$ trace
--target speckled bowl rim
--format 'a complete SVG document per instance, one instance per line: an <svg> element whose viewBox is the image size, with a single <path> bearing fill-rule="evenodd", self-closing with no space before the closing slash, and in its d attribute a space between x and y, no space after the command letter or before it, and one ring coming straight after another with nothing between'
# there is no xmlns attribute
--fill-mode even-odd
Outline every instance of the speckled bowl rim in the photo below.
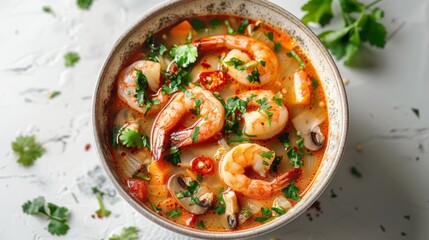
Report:
<svg viewBox="0 0 429 240"><path fill-rule="evenodd" d="M173 0L159 5L143 14L136 22L123 33L115 43L112 49L106 59L101 69L93 92L92 113L92 122L96 147L101 163L109 178L121 197L136 210L148 219L165 228L182 234L198 238L221 239L239 239L253 237L273 231L283 226L292 221L304 212L317 200L327 187L334 176L339 166L340 161L343 155L347 139L349 115L346 92L340 74L332 57L314 33L294 15L276 4L263 0L252 0L246 1L246 4L252 4L263 5L267 8L278 13L301 29L315 44L322 53L324 58L327 62L334 76L339 93L339 98L341 106L340 113L343 119L341 132L343 133L339 142L335 156L334 162L328 172L323 174L327 176L319 182L320 188L307 199L307 204L294 207L296 211L294 215L289 215L257 227L244 230L229 232L211 232L188 228L171 222L157 215L144 207L133 199L124 188L123 184L116 180L112 171L108 165L102 151L102 139L100 139L99 131L97 123L96 108L98 100L99 99L97 94L103 78L111 60L116 55L118 50L139 27L142 22L147 18L161 12L166 8L173 8L178 5L195 0Z"/></svg>

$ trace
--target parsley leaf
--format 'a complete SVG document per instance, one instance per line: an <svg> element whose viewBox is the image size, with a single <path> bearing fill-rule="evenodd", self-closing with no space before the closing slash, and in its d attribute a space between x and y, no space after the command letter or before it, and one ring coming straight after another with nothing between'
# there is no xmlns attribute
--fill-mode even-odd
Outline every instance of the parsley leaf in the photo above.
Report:
<svg viewBox="0 0 429 240"><path fill-rule="evenodd" d="M67 67L73 67L80 59L80 58L77 52L69 52L64 55L65 65Z"/></svg>
<svg viewBox="0 0 429 240"><path fill-rule="evenodd" d="M141 148L143 146L142 139L140 133L129 128L123 130L119 138L124 146L129 147Z"/></svg>
<svg viewBox="0 0 429 240"><path fill-rule="evenodd" d="M262 157L269 159L273 158L274 155L274 151L269 151L265 152L261 152L258 154Z"/></svg>
<svg viewBox="0 0 429 240"><path fill-rule="evenodd" d="M177 166L180 162L181 164L180 153L180 149L177 147L174 146L170 148L170 154L164 156L165 160L169 161L170 162L175 166Z"/></svg>
<svg viewBox="0 0 429 240"><path fill-rule="evenodd" d="M295 184L296 180L292 180L290 184L286 187L282 189L283 194L284 192L285 197L293 199L295 201L299 201L300 199L299 195L298 197L299 188L295 186Z"/></svg>
<svg viewBox="0 0 429 240"><path fill-rule="evenodd" d="M191 140L192 138L192 143L196 142L198 139L198 133L200 128L201 127L197 126L193 129L195 130L192 132Z"/></svg>
<svg viewBox="0 0 429 240"><path fill-rule="evenodd" d="M40 196L30 201L30 200L26 202L22 205L22 209L24 213L31 215L43 215L49 218L48 231L53 235L64 235L68 232L69 228L68 221L67 223L69 213L67 208L58 206L52 203L46 203L45 198Z"/></svg>
<svg viewBox="0 0 429 240"><path fill-rule="evenodd" d="M129 227L127 227L123 228L120 234L121 235L116 235L116 234L110 237L109 240L138 240L139 238L139 230L137 227L131 226Z"/></svg>
<svg viewBox="0 0 429 240"><path fill-rule="evenodd" d="M237 32L240 34L244 34L247 26L249 23L249 19L244 19L241 23L239 27L238 28Z"/></svg>
<svg viewBox="0 0 429 240"><path fill-rule="evenodd" d="M187 44L178 46L173 46L170 52L171 56L174 57L174 61L180 66L184 68L188 67L191 64L195 62L198 56L198 52L196 46L188 43Z"/></svg>
<svg viewBox="0 0 429 240"><path fill-rule="evenodd" d="M20 156L17 160L18 163L24 166L29 166L33 164L35 160L42 156L45 151L45 150L40 144L36 142L36 139L34 135L30 135L32 136L19 136L13 141L11 145L14 152Z"/></svg>
<svg viewBox="0 0 429 240"><path fill-rule="evenodd" d="M99 204L99 209L97 210L96 211L97 216L101 218L102 217L108 217L111 213L111 211L107 210L104 205L103 199L104 192L100 191L97 187L93 187L92 189L93 195L94 193L97 197L97 200Z"/></svg>
<svg viewBox="0 0 429 240"><path fill-rule="evenodd" d="M93 0L76 0L76 2L79 8L85 10L89 10L90 6L91 7Z"/></svg>
<svg viewBox="0 0 429 240"><path fill-rule="evenodd" d="M318 23L322 26L326 25L330 22L333 17L332 9L331 6L332 0L311 0L300 8L307 13L303 16L301 20L306 24L310 22Z"/></svg>
<svg viewBox="0 0 429 240"><path fill-rule="evenodd" d="M202 220L201 220L197 223L197 227L204 229L206 228L205 225L204 221Z"/></svg>

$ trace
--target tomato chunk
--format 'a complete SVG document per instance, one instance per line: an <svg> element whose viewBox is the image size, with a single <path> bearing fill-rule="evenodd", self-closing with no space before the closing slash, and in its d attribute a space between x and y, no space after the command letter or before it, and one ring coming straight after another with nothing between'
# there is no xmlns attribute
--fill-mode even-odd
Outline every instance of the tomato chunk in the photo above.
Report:
<svg viewBox="0 0 429 240"><path fill-rule="evenodd" d="M196 158L191 161L191 170L194 172L201 174L213 174L214 172L214 164L212 159L208 157L204 156L201 156Z"/></svg>
<svg viewBox="0 0 429 240"><path fill-rule="evenodd" d="M130 193L138 199L143 202L144 201L147 199L147 190L148 192L147 186L147 182L141 179L135 178L129 178L127 182Z"/></svg>

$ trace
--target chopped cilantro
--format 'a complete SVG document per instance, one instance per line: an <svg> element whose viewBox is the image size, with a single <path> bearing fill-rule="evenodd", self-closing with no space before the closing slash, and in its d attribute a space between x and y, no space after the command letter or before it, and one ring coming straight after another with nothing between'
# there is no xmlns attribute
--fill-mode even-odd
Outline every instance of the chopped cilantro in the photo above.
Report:
<svg viewBox="0 0 429 240"><path fill-rule="evenodd" d="M219 19L215 18L214 18L210 20L210 23L212 27L212 29L216 29L219 28L220 24L221 26L221 21Z"/></svg>
<svg viewBox="0 0 429 240"><path fill-rule="evenodd" d="M201 203L198 197L191 197L191 199L189 203L190 207L191 205L200 204Z"/></svg>
<svg viewBox="0 0 429 240"><path fill-rule="evenodd" d="M233 57L231 58L227 61L224 61L225 64L229 66L234 66L234 68L236 68L244 64L245 62L237 58Z"/></svg>
<svg viewBox="0 0 429 240"><path fill-rule="evenodd" d="M141 179L145 181L150 181L151 179L151 174L149 172L143 171L145 172L138 171L132 175L133 178L137 178Z"/></svg>
<svg viewBox="0 0 429 240"><path fill-rule="evenodd" d="M115 148L116 147L119 145L119 136L121 135L123 128L123 126L121 125L115 125L114 127L113 125L112 134L112 144Z"/></svg>
<svg viewBox="0 0 429 240"><path fill-rule="evenodd" d="M52 99L62 94L61 93L60 91L51 91L53 92L49 92L48 97L50 99Z"/></svg>
<svg viewBox="0 0 429 240"><path fill-rule="evenodd" d="M280 216L286 213L286 212L283 208L279 206L280 207L272 207L272 210L278 214Z"/></svg>
<svg viewBox="0 0 429 240"><path fill-rule="evenodd" d="M278 171L279 166L283 158L282 156L276 156L273 161L271 167L274 173L277 173Z"/></svg>
<svg viewBox="0 0 429 240"><path fill-rule="evenodd" d="M26 202L22 205L22 209L24 213L31 215L43 215L49 218L49 222L47 230L53 235L64 235L68 232L69 228L68 221L69 212L67 208L58 206L52 203L46 203L45 198L40 196L30 201L30 200Z"/></svg>
<svg viewBox="0 0 429 240"><path fill-rule="evenodd" d="M229 139L228 137L227 144L229 145L233 143L249 142L253 142L253 141L247 138L238 137L240 138Z"/></svg>
<svg viewBox="0 0 429 240"><path fill-rule="evenodd" d="M187 71L181 68L179 68L177 72L173 74L168 73L164 73L166 77L170 82L168 85L163 85L162 88L162 92L166 94L172 94L176 92L180 89L185 89L184 86L187 86L190 82L190 73Z"/></svg>
<svg viewBox="0 0 429 240"><path fill-rule="evenodd" d="M107 210L104 205L103 198L104 192L100 191L97 187L93 187L92 189L93 195L94 193L97 197L97 200L99 204L99 208L96 212L97 216L101 218L102 217L108 217L111 213L111 211Z"/></svg>
<svg viewBox="0 0 429 240"><path fill-rule="evenodd" d="M43 6L42 11L43 9L43 12L50 14L55 15L55 14L53 10L50 6Z"/></svg>
<svg viewBox="0 0 429 240"><path fill-rule="evenodd" d="M153 210L157 213L161 213L162 211L162 209L158 207L154 204L148 200L147 199L148 202L151 206Z"/></svg>
<svg viewBox="0 0 429 240"><path fill-rule="evenodd" d="M240 34L244 34L247 26L249 23L249 19L244 19L241 23L239 27L238 28L237 32Z"/></svg>
<svg viewBox="0 0 429 240"><path fill-rule="evenodd" d="M277 52L280 50L282 41L278 41L280 42L274 42L274 51Z"/></svg>
<svg viewBox="0 0 429 240"><path fill-rule="evenodd" d="M197 125L194 129L193 133L192 131L192 137L191 135L192 141L193 143L197 141L198 139L198 134L200 127L198 126Z"/></svg>
<svg viewBox="0 0 429 240"><path fill-rule="evenodd" d="M351 174L356 177L358 178L362 178L362 174L361 173L356 167L352 166L350 169Z"/></svg>
<svg viewBox="0 0 429 240"><path fill-rule="evenodd" d="M160 101L156 99L152 100L149 96L148 92L147 92L149 87L147 78L140 69L134 69L136 74L136 77L135 82L137 87L136 88L136 93L134 96L136 99L140 107L142 107L146 104L146 108L145 113L146 113L150 110L151 106L160 104Z"/></svg>
<svg viewBox="0 0 429 240"><path fill-rule="evenodd" d="M31 135L27 136L19 136L12 142L11 146L13 151L19 156L17 160L18 163L24 166L29 166L33 164L35 160L39 158L44 154L45 150L42 146L42 145L36 142L36 139L34 135Z"/></svg>
<svg viewBox="0 0 429 240"><path fill-rule="evenodd" d="M199 116L200 114L200 107L202 103L203 99L202 101L202 98L198 99L196 99L195 102L195 108L190 110L192 114L193 113L195 116Z"/></svg>
<svg viewBox="0 0 429 240"><path fill-rule="evenodd" d="M257 68L255 68L251 73L251 74L246 76L246 79L251 83L257 82L260 83L259 72Z"/></svg>
<svg viewBox="0 0 429 240"><path fill-rule="evenodd" d="M262 215L263 216L257 217L253 220L255 221L260 222L262 223L273 219L275 218L272 216L272 211L271 209L262 207L261 209Z"/></svg>
<svg viewBox="0 0 429 240"><path fill-rule="evenodd" d="M260 63L264 68L266 64L266 61L262 60L261 59Z"/></svg>
<svg viewBox="0 0 429 240"><path fill-rule="evenodd" d="M264 111L268 118L268 126L271 126L271 121L273 113L267 109L270 109L271 107L268 103L268 99L264 97L255 101L260 105L258 111Z"/></svg>
<svg viewBox="0 0 429 240"><path fill-rule="evenodd" d="M170 148L170 153L169 155L165 155L164 159L170 162L175 166L177 166L180 162L181 164L180 153L180 149L177 147L174 146Z"/></svg>
<svg viewBox="0 0 429 240"><path fill-rule="evenodd" d="M415 108L411 108L411 109L415 115L419 118L420 118L420 113L419 109Z"/></svg>
<svg viewBox="0 0 429 240"><path fill-rule="evenodd" d="M203 229L207 228L205 226L205 224L203 220L200 220L197 224L198 227Z"/></svg>
<svg viewBox="0 0 429 240"><path fill-rule="evenodd" d="M173 219L181 216L182 214L182 210L178 208L175 208L177 209L173 209L172 211L166 213L166 216L169 218Z"/></svg>
<svg viewBox="0 0 429 240"><path fill-rule="evenodd" d="M316 78L313 77L311 78L313 89L317 89L319 85L319 84Z"/></svg>
<svg viewBox="0 0 429 240"><path fill-rule="evenodd" d="M283 97L281 93L279 91L273 98L273 99L277 104L278 106L282 106L283 104Z"/></svg>
<svg viewBox="0 0 429 240"><path fill-rule="evenodd" d="M268 151L266 152L261 152L258 154L262 157L269 159L273 158L275 153L273 152L275 151Z"/></svg>
<svg viewBox="0 0 429 240"><path fill-rule="evenodd" d="M271 41L273 41L274 37L274 36L273 32L264 32L265 36L267 36L267 38Z"/></svg>
<svg viewBox="0 0 429 240"><path fill-rule="evenodd" d="M139 238L139 230L137 227L131 226L129 227L127 227L123 228L120 234L121 235L116 235L116 234L110 237L108 240L138 240Z"/></svg>
<svg viewBox="0 0 429 240"><path fill-rule="evenodd" d="M159 62L159 56L162 56L167 50L166 46L162 44L157 42L155 38L151 33L147 38L144 43L144 46L150 50L147 54L147 58L152 61L157 62Z"/></svg>
<svg viewBox="0 0 429 240"><path fill-rule="evenodd" d="M267 161L263 160L262 164L266 166L270 165L269 164Z"/></svg>
<svg viewBox="0 0 429 240"><path fill-rule="evenodd" d="M73 67L80 59L80 58L77 52L69 52L64 55L65 65L67 67Z"/></svg>
<svg viewBox="0 0 429 240"><path fill-rule="evenodd" d="M199 30L207 27L206 26L206 25L204 21L197 19L192 19L191 18L190 23L194 29L198 31Z"/></svg>
<svg viewBox="0 0 429 240"><path fill-rule="evenodd" d="M224 189L221 187L218 194L217 200L219 204L220 205L214 205L213 208L216 212L219 216L220 215L224 213L225 213L226 209L225 200L224 202L223 193Z"/></svg>
<svg viewBox="0 0 429 240"><path fill-rule="evenodd" d="M282 189L283 194L284 192L285 197L293 199L295 201L299 201L300 199L299 195L298 197L299 189L299 188L295 186L295 184L296 180L292 180L290 184L286 187Z"/></svg>
<svg viewBox="0 0 429 240"><path fill-rule="evenodd" d="M233 35L237 34L236 33L234 29L232 27L229 21L227 20L224 21L224 22L227 27L228 31L228 34Z"/></svg>
<svg viewBox="0 0 429 240"><path fill-rule="evenodd" d="M287 53L288 58L289 57L293 57L300 65L300 69L304 69L306 66L304 62L297 53L293 50Z"/></svg>
<svg viewBox="0 0 429 240"><path fill-rule="evenodd" d="M241 131L239 127L239 122L240 124L242 114L246 113L247 108L247 104L248 102L241 99L236 96L227 99L226 103L222 100L221 102L223 103L225 110L225 123L224 132L227 133L234 133L240 136L242 135Z"/></svg>
<svg viewBox="0 0 429 240"><path fill-rule="evenodd" d="M90 6L91 7L93 0L76 0L76 2L79 8L85 10L89 10Z"/></svg>
<svg viewBox="0 0 429 240"><path fill-rule="evenodd" d="M178 46L173 46L170 52L171 56L174 57L174 61L180 66L184 68L188 67L191 64L195 62L198 56L198 52L196 46L188 43L187 44Z"/></svg>

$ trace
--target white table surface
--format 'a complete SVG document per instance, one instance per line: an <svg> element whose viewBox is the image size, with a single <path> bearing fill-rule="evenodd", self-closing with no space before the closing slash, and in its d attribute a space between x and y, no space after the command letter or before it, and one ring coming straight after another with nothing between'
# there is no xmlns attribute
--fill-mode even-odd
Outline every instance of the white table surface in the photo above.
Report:
<svg viewBox="0 0 429 240"><path fill-rule="evenodd" d="M108 181L104 177L94 148L90 115L92 91L100 68L111 47L120 34L146 11L163 1L155 0L96 0L89 11L78 10L74 0L55 1L51 0L28 1L20 0L1 0L0 5L0 121L2 128L0 136L0 239L99 239L108 237L125 226L133 225L139 227L142 239L183 239L187 238L160 227L141 216L116 195ZM346 87L349 100L350 124L348 145L340 168L333 181L319 200L322 210L317 218L315 208L307 212L313 216L312 222L305 213L289 225L259 238L302 239L429 239L429 49L429 0L385 0L380 5L386 12L384 21L391 35L385 49L366 48L367 68L348 68L338 63L342 76L350 81ZM71 212L69 233L62 237L53 237L46 230L47 223L44 219L23 214L21 208L22 202L42 195L49 201L68 207ZM16 163L17 156L11 150L11 142L20 134L35 134L47 151L32 167L25 168ZM107 219L94 219L90 216L98 207L96 199L89 190L94 184L109 192L106 205L114 213ZM296 0L273 0L299 17L303 14L300 8L304 1ZM63 55L69 51L78 51L82 60L72 68L64 68ZM358 179L349 172L352 166L357 167L364 177ZM62 95L48 100L47 93L53 90L60 90ZM52 6L55 16L42 12L42 6ZM412 112L411 107L420 109L420 119ZM88 152L85 147L89 142L92 147Z"/></svg>

